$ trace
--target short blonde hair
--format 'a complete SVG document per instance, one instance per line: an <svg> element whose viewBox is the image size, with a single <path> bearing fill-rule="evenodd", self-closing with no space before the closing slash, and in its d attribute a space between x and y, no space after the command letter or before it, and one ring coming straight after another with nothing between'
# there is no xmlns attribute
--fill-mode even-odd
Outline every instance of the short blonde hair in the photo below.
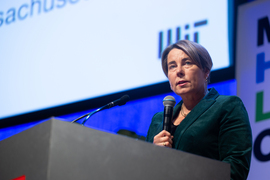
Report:
<svg viewBox="0 0 270 180"><path fill-rule="evenodd" d="M197 66L205 72L209 71L209 74L213 65L212 59L211 58L207 50L201 45L197 43L187 40L181 40L177 42L176 43L169 46L163 51L162 58L162 67L163 71L168 78L168 72L167 57L170 51L175 48L183 51L194 61ZM209 79L208 77L208 83L209 81L210 77Z"/></svg>

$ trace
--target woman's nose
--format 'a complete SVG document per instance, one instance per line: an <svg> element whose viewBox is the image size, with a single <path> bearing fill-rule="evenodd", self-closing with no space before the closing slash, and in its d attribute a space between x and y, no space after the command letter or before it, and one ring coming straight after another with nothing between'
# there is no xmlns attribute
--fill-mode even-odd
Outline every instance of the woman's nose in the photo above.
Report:
<svg viewBox="0 0 270 180"><path fill-rule="evenodd" d="M178 66L176 72L177 70L177 75L181 77L182 76L184 75L184 70L182 66Z"/></svg>

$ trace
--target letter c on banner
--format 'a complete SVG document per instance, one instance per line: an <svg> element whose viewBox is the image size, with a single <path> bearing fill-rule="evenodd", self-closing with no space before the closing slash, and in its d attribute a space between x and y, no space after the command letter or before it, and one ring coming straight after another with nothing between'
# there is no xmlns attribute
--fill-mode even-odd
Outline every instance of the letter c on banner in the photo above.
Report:
<svg viewBox="0 0 270 180"><path fill-rule="evenodd" d="M255 140L254 145L254 154L255 156L258 160L263 162L268 161L270 160L270 152L267 154L266 155L262 154L261 149L261 143L264 137L269 136L270 136L270 129L265 129L267 130L262 131L257 137Z"/></svg>

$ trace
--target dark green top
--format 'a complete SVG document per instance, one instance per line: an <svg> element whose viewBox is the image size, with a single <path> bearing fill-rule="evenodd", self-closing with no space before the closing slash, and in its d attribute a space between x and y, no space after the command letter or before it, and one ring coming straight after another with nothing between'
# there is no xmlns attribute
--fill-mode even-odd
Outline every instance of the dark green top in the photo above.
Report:
<svg viewBox="0 0 270 180"><path fill-rule="evenodd" d="M233 96L225 96L221 95L213 88L211 88L206 96L199 102L179 125L174 133L173 146L176 149L195 154L229 163L231 166L231 179L238 180L243 180L247 178L250 166L252 145L252 135L247 112L240 98ZM163 112L159 112L153 116L151 124L148 131L146 141L153 142L153 138L162 130ZM181 109L182 101L174 107L173 119L177 117Z"/></svg>

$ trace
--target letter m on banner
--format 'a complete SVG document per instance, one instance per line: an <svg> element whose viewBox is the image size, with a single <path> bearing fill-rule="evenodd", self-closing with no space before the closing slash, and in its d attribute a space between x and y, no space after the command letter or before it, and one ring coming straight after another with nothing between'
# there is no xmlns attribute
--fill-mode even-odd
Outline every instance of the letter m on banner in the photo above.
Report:
<svg viewBox="0 0 270 180"><path fill-rule="evenodd" d="M264 44L264 32L266 33L267 39L270 44L270 25L268 17L267 16L258 20L258 27L257 31L258 29L257 40L257 46L260 46Z"/></svg>

